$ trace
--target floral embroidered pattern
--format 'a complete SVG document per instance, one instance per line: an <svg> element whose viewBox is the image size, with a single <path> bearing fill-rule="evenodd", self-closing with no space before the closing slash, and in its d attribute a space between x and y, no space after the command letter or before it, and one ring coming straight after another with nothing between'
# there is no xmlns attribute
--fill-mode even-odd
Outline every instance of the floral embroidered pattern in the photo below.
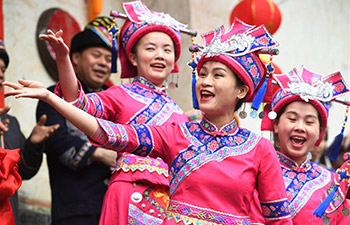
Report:
<svg viewBox="0 0 350 225"><path fill-rule="evenodd" d="M246 153L253 149L256 144L260 139L260 137L254 133L244 129L238 129L235 122L228 124L220 131L216 131L215 136L211 135L213 129L213 125L209 123L204 119L200 123L193 121L180 125L182 131L184 135L192 144L189 148L179 153L174 160L170 169L171 179L170 186L171 196L182 181L184 179L193 171L207 163L214 160L216 161L220 161L228 157L233 156L241 155Z"/></svg>
<svg viewBox="0 0 350 225"><path fill-rule="evenodd" d="M246 69L244 70L248 71L247 77L249 77L251 78L254 85L254 87L255 89L261 80L263 74L262 74L259 72L264 70L259 70L257 66L260 65L256 62L259 61L252 56L253 55L248 54L243 56L237 57L236 57L232 60L236 60Z"/></svg>
<svg viewBox="0 0 350 225"><path fill-rule="evenodd" d="M87 94L87 97L91 99L93 106L94 104L95 111L93 115L93 116L98 118L102 118L103 114L103 103L99 96L98 95L94 93L89 93L91 94ZM87 108L87 106L83 107L86 108ZM86 110L85 108L84 111Z"/></svg>
<svg viewBox="0 0 350 225"><path fill-rule="evenodd" d="M122 37L121 42L123 45L125 49L126 47L126 46L131 37L139 28L148 25L146 24L141 24L131 23L126 29L126 30Z"/></svg>
<svg viewBox="0 0 350 225"><path fill-rule="evenodd" d="M134 172L138 170L142 172L146 170L150 172L151 173L155 172L166 177L168 177L169 176L168 171L168 166L161 159L146 157L140 157L135 155L124 153L118 160L116 164L116 170L122 170L125 172L131 171Z"/></svg>
<svg viewBox="0 0 350 225"><path fill-rule="evenodd" d="M182 114L184 113L179 107L166 93L166 89L161 89L157 88L151 83L144 78L140 77L136 77L133 83L125 84L121 87L134 99L147 105L144 107L128 121L128 124L147 124L152 126L156 125L160 125L164 123L173 113Z"/></svg>
<svg viewBox="0 0 350 225"><path fill-rule="evenodd" d="M290 217L289 203L287 199L276 202L261 202L262 211L264 218L268 220L269 219L283 218Z"/></svg>
<svg viewBox="0 0 350 225"><path fill-rule="evenodd" d="M289 158L278 152L278 157L281 164L282 171L287 194L288 201L290 202L290 208L292 217L294 217L308 201L314 192L324 187L331 179L331 173L314 163L307 162L300 166L304 169L297 168L297 164Z"/></svg>
<svg viewBox="0 0 350 225"><path fill-rule="evenodd" d="M106 133L108 138L108 142L105 146L106 148L113 149L123 149L126 145L128 142L128 137L125 129L123 125L117 124L115 124L112 122L100 119L97 119L97 120L101 127Z"/></svg>
<svg viewBox="0 0 350 225"><path fill-rule="evenodd" d="M202 208L184 203L177 201L171 200L169 204L168 211L167 210L168 219L174 219L177 224L182 220L184 224L205 225L212 225L221 224L226 225L236 224L249 225L250 221L248 216L237 216L221 212L214 211L209 209Z"/></svg>
<svg viewBox="0 0 350 225"><path fill-rule="evenodd" d="M139 145L140 147L133 151L132 153L141 156L145 156L150 154L154 147L153 140L152 140L150 131L148 127L142 124L138 124L140 125L135 125L133 126L137 134Z"/></svg>
<svg viewBox="0 0 350 225"><path fill-rule="evenodd" d="M83 111L87 111L90 107L87 96L86 95L85 96L82 88L80 85L80 90L78 98L72 105L83 110Z"/></svg>
<svg viewBox="0 0 350 225"><path fill-rule="evenodd" d="M146 213L139 209L135 206L131 204L129 204L128 219L128 225L160 225L163 221L163 220L152 216Z"/></svg>

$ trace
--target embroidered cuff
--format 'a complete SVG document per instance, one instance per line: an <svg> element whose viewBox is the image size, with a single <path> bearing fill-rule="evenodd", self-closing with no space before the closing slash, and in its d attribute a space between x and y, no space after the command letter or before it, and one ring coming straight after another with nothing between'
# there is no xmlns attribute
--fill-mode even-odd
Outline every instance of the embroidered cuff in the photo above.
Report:
<svg viewBox="0 0 350 225"><path fill-rule="evenodd" d="M279 200L268 202L261 202L261 206L263 215L266 220L270 220L281 219L285 218L290 217L290 214L289 203L287 199L282 199L284 200Z"/></svg>

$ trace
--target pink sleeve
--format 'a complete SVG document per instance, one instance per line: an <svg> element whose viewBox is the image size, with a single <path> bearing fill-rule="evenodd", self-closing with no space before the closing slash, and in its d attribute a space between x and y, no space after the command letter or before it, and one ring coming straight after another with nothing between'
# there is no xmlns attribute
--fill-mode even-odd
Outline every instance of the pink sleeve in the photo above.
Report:
<svg viewBox="0 0 350 225"><path fill-rule="evenodd" d="M265 225L276 224L292 224L292 220L290 215L289 202L287 198L281 169L276 152L271 143L271 142L264 138L263 137L258 146L260 149L257 150L257 156L260 161L258 180L257 184L258 196L261 205L262 215L265 219Z"/></svg>
<svg viewBox="0 0 350 225"><path fill-rule="evenodd" d="M59 81L58 81L55 88L54 93L55 94L61 98L64 98L61 86ZM83 89L82 88L81 84L79 80L77 80L80 91L79 89L79 94L80 96L82 92L84 93ZM78 97L79 99L79 96Z"/></svg>
<svg viewBox="0 0 350 225"><path fill-rule="evenodd" d="M262 212L259 198L258 193L256 190L254 192L253 199L251 202L251 210L250 221L252 225L261 224L265 224L265 220L262 214Z"/></svg>
<svg viewBox="0 0 350 225"><path fill-rule="evenodd" d="M121 152L128 152L132 153L136 155L145 156L150 155L154 151L155 156L159 156L164 148L164 142L166 142L160 135L157 131L157 129L164 129L164 127L151 127L147 125L143 124L130 125L126 124L117 124L110 121L105 120L96 118L98 123L100 127L93 136L89 137L90 142L95 145L109 149L115 150Z"/></svg>
<svg viewBox="0 0 350 225"><path fill-rule="evenodd" d="M119 99L114 96L120 95L120 90L116 86L112 89L102 91L98 92L94 92L86 94L83 89L81 84L79 80L77 80L79 88L79 94L76 100L70 103L74 106L81 109L91 115L95 117L104 119L111 120L115 119L115 113L119 108ZM60 82L58 82L54 91L55 94L63 99L63 95L61 87Z"/></svg>
<svg viewBox="0 0 350 225"><path fill-rule="evenodd" d="M95 132L90 138L92 140L96 143L106 143L108 139L106 135L101 127L98 127L98 128Z"/></svg>
<svg viewBox="0 0 350 225"><path fill-rule="evenodd" d="M103 131L104 135L100 134L100 130L96 132L96 142L93 138L89 137L90 142L95 145L120 152L129 152L141 156L161 157L168 165L176 155L178 150L187 148L189 144L187 139L184 137L178 124L173 123L171 124L165 124L161 126L151 126L144 124L137 124L133 125L125 124L118 124L105 120L96 118L100 127ZM104 136L108 139L99 138L99 136ZM102 140L104 142L97 142Z"/></svg>

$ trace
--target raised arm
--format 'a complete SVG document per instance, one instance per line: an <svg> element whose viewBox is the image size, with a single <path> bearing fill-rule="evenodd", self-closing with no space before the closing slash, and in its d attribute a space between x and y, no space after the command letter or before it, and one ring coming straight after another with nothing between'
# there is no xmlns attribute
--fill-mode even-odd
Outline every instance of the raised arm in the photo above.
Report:
<svg viewBox="0 0 350 225"><path fill-rule="evenodd" d="M62 37L63 31L61 30L55 33L49 29L46 34L40 34L39 37L49 42L55 52L56 56L56 62L59 76L59 80L61 84L62 93L66 101L71 102L78 98L79 89L73 66L69 57L69 50L68 46L64 42Z"/></svg>
<svg viewBox="0 0 350 225"><path fill-rule="evenodd" d="M13 88L15 90L8 91L4 93L5 97L11 96L15 96L17 98L29 98L38 99L43 101L49 104L74 125L88 136L91 137L95 133L99 126L95 118L87 113L75 107L48 90L39 82L33 81L19 80L19 85L11 82L4 82L3 85Z"/></svg>

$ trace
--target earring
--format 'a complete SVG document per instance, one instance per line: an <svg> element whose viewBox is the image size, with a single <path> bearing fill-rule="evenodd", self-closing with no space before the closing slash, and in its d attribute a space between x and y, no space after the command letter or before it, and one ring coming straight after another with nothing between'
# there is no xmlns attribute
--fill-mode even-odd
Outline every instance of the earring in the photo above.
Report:
<svg viewBox="0 0 350 225"><path fill-rule="evenodd" d="M242 119L245 119L247 117L247 113L245 112L245 108L246 104L244 101L243 106L243 110L239 113L239 117Z"/></svg>
<svg viewBox="0 0 350 225"><path fill-rule="evenodd" d="M308 152L307 157L308 160L311 160L312 159L312 155L311 152Z"/></svg>
<svg viewBox="0 0 350 225"><path fill-rule="evenodd" d="M165 87L168 88L169 87L167 79L165 81Z"/></svg>
<svg viewBox="0 0 350 225"><path fill-rule="evenodd" d="M176 80L175 87L178 88L178 84L179 74L176 75Z"/></svg>
<svg viewBox="0 0 350 225"><path fill-rule="evenodd" d="M169 82L169 87L170 89L174 89L176 86L175 82L173 81L174 79L174 74L172 74L172 78L170 84Z"/></svg>
<svg viewBox="0 0 350 225"><path fill-rule="evenodd" d="M259 114L259 118L262 119L266 116L266 113L264 111L264 106L267 104L262 104L262 110ZM261 108L261 107L260 106L260 108Z"/></svg>
<svg viewBox="0 0 350 225"><path fill-rule="evenodd" d="M272 108L271 104L268 104L269 109L268 118L271 120L273 120L277 118L277 113L276 112L272 110Z"/></svg>

